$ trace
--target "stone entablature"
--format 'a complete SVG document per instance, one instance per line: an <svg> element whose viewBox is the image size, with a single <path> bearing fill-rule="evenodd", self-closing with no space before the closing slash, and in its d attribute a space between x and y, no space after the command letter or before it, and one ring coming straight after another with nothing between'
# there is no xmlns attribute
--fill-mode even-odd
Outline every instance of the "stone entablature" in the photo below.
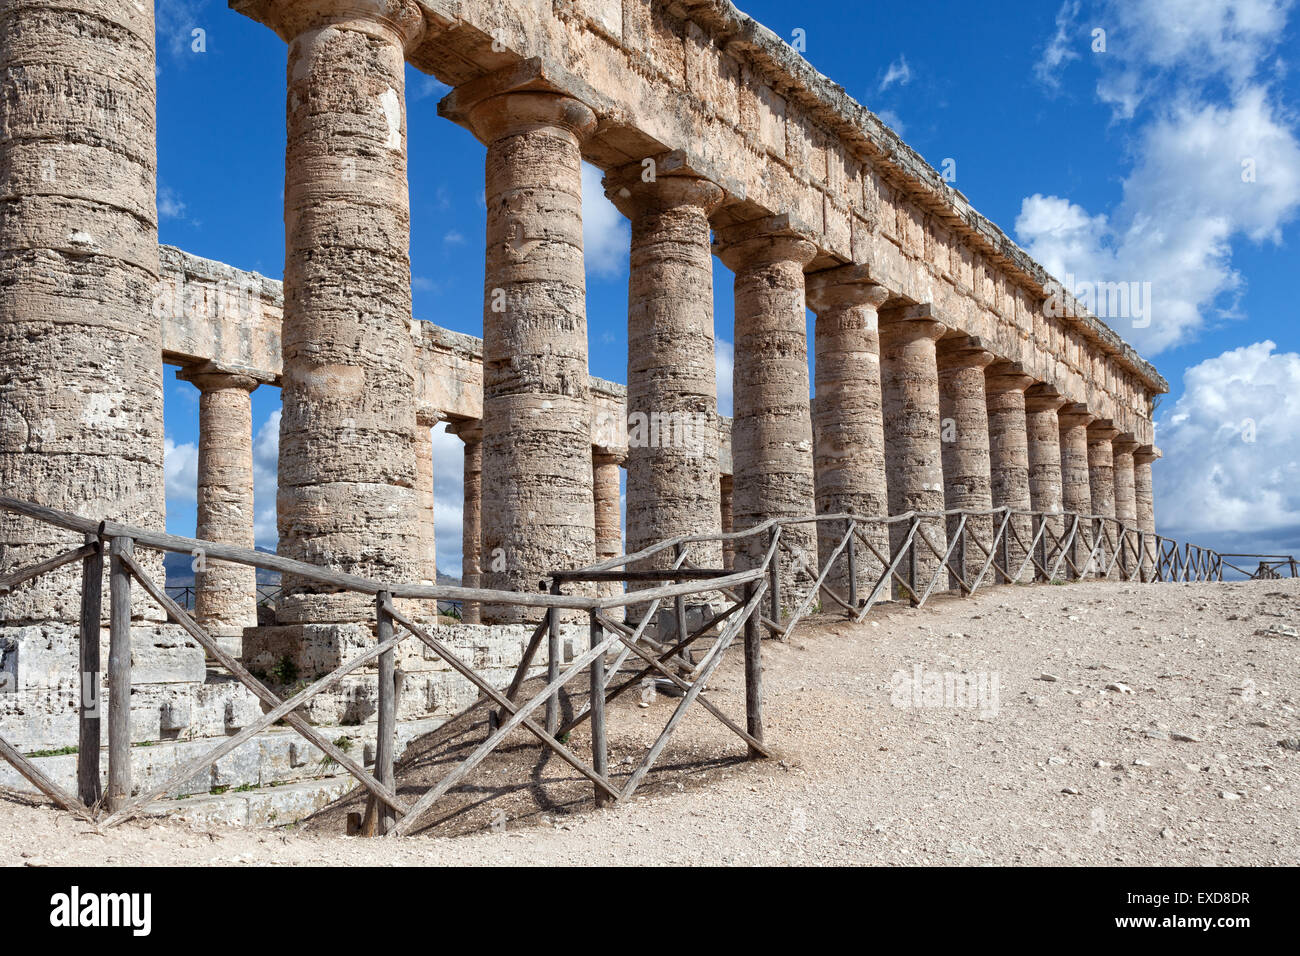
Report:
<svg viewBox="0 0 1300 956"><path fill-rule="evenodd" d="M549 89L575 97L595 111L599 126L583 143L584 158L608 170L657 156L662 168L686 167L725 188L728 199L714 218L714 227L777 216L818 245L810 272L848 262L868 265L874 280L889 289L900 305L927 304L946 327L983 339L995 353L1146 443L1152 441L1150 398L1167 390L1167 382L1108 326L1068 300L1066 318L1043 314L1052 278L874 115L810 65L777 36L724 0L571 0L541 5L525 0L467 3L456 0L418 0L427 28L408 54L410 64L454 87L439 112L465 124L462 106L480 78L495 88ZM232 8L265 22L265 0L232 0Z"/></svg>

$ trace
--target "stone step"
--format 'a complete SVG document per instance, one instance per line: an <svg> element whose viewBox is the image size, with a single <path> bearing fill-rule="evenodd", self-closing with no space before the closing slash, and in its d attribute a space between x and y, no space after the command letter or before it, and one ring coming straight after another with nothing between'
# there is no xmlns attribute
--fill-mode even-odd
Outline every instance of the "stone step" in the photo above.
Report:
<svg viewBox="0 0 1300 956"><path fill-rule="evenodd" d="M276 827L298 822L352 790L358 783L347 773L319 778L295 781L274 786L236 788L219 793L211 793L155 802L149 808L150 815L164 815L192 824L213 824L256 827Z"/></svg>

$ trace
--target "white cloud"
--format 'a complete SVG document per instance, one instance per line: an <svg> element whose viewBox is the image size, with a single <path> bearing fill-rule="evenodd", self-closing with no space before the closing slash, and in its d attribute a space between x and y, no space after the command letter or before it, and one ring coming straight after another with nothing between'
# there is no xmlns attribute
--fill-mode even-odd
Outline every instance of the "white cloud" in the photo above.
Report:
<svg viewBox="0 0 1300 956"><path fill-rule="evenodd" d="M195 503L197 498L197 476L198 454L197 445L189 442L178 445L170 438L165 438L164 443L165 498L170 502Z"/></svg>
<svg viewBox="0 0 1300 956"><path fill-rule="evenodd" d="M160 219L185 219L186 205L175 191L166 185L159 184L157 190L157 209Z"/></svg>
<svg viewBox="0 0 1300 956"><path fill-rule="evenodd" d="M1291 399L1300 392L1300 353L1278 353L1272 340L1233 349L1190 368L1184 374L1185 392L1158 424L1158 443L1166 457L1154 464L1157 523L1161 533L1224 550L1300 550L1300 404Z"/></svg>
<svg viewBox="0 0 1300 956"><path fill-rule="evenodd" d="M1046 45L1042 55L1035 67L1035 76L1046 86L1054 90L1059 88L1061 69L1069 62L1080 58L1079 52L1073 47L1078 41L1078 29L1077 20L1080 10L1080 0L1066 0L1059 9L1055 19L1056 32Z"/></svg>
<svg viewBox="0 0 1300 956"><path fill-rule="evenodd" d="M899 58L891 63L888 67L878 86L878 92L883 92L895 85L904 86L911 81L911 71L904 54L900 54Z"/></svg>
<svg viewBox="0 0 1300 956"><path fill-rule="evenodd" d="M276 500L278 488L278 460L281 411L277 408L257 431L253 439L254 498L254 539L258 546L274 550L278 541L277 514Z"/></svg>
<svg viewBox="0 0 1300 956"><path fill-rule="evenodd" d="M432 431L432 449L434 469L435 531L437 554L437 566L439 573L460 577L462 566L462 556L464 444L459 437L446 432L446 423L439 423Z"/></svg>
<svg viewBox="0 0 1300 956"><path fill-rule="evenodd" d="M586 270L588 274L606 278L616 278L627 273L630 247L630 226L627 220L605 196L602 183L603 173L597 168L584 162L582 169L582 194L583 240Z"/></svg>
<svg viewBox="0 0 1300 956"><path fill-rule="evenodd" d="M1093 214L1061 197L1036 194L1025 199L1014 228L1029 252L1059 279L1071 273L1080 281L1151 282L1154 313L1146 326L1115 319L1116 330L1144 353L1153 354L1191 339L1213 314L1230 314L1243 280L1232 264L1232 240L1244 237L1256 242L1280 241L1281 227L1300 211L1300 143L1261 88L1251 86L1233 105L1189 104L1151 122L1138 136L1138 162L1124 182L1122 199L1112 216ZM1253 169L1254 181L1243 181L1247 168Z"/></svg>
<svg viewBox="0 0 1300 956"><path fill-rule="evenodd" d="M902 119L894 110L884 109L877 112L877 117L895 132L898 136L903 137L906 135L906 127Z"/></svg>
<svg viewBox="0 0 1300 956"><path fill-rule="evenodd" d="M715 369L717 393L717 410L720 415L729 416L733 415L733 376L734 348L733 343L720 338L715 340Z"/></svg>

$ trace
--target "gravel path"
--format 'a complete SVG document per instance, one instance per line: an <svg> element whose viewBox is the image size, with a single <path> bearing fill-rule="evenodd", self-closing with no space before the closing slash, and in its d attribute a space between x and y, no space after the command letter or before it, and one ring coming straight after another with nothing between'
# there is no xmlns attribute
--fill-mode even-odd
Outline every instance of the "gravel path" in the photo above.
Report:
<svg viewBox="0 0 1300 956"><path fill-rule="evenodd" d="M1149 586L1101 584L997 588L964 601L946 598L923 610L887 610L860 626L830 618L802 627L788 645L764 643L767 737L780 751L778 760L711 768L700 785L659 786L622 808L534 816L465 837L374 841L311 832L195 829L176 822L143 821L100 835L68 816L17 797L0 797L0 864L566 864L602 862L641 865L706 863L1073 864L1300 864L1300 753L1281 744L1300 736L1300 580L1230 584ZM700 711L685 721L681 748L732 748L733 737ZM715 681L718 700L734 712L739 654Z"/></svg>

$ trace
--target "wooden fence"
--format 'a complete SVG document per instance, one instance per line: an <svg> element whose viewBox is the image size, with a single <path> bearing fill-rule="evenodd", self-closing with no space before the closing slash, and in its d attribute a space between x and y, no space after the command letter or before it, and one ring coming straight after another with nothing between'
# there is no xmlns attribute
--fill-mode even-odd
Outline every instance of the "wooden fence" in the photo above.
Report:
<svg viewBox="0 0 1300 956"><path fill-rule="evenodd" d="M82 564L80 659L83 685L76 798L66 793L0 736L0 755L59 806L105 829L132 818L274 724L286 723L355 778L371 797L373 833L398 836L410 833L436 801L456 786L516 728L523 728L592 783L596 804L629 799L649 773L688 710L697 702L743 742L749 759L769 756L762 725L761 639L764 631L785 640L823 596L859 622L881 601L899 598L923 606L937 590L968 595L996 582L1073 580L1090 577L1149 582L1222 581L1225 555L1129 527L1109 517L995 510L869 518L845 514L770 520L742 531L679 537L580 569L554 570L548 594L374 581L255 550L161 533L58 511L0 496L0 509L81 535L82 544L0 578L0 594L74 561ZM137 561L136 548L191 554L291 574L322 587L374 596L375 645L284 700L223 649ZM133 793L130 759L131 591L137 585L209 654L263 703L264 715L146 792ZM417 640L496 704L485 741L412 802L395 790L395 647L408 638ZM521 606L542 613L509 686L501 692L436 635L397 609L395 599ZM343 678L372 663L378 667L377 737L372 774L302 718L299 708ZM675 685L682 697L659 735L621 788L611 780L607 768L606 705L651 675ZM706 684L738 637L743 644L746 710L743 727L703 694ZM100 793L99 640L104 559L109 560L108 784ZM560 619L565 612L588 617L588 648L561 670ZM559 691L584 673L589 681L589 705L564 726L559 726ZM830 545L821 562L802 552L782 531L809 523L824 533ZM703 567L691 560L693 547L720 542L747 566L737 569ZM518 699L544 639L548 649L544 686L525 702ZM613 581L638 588L605 598L563 593L568 585ZM584 722L590 724L590 755L585 759L565 745L569 731ZM664 602L671 602L674 627L667 638L653 625ZM708 619L688 634L687 611L692 602L708 609ZM708 636L714 639L698 663L685 652ZM1233 556L1266 558L1270 568L1297 565L1289 556ZM636 626L614 619L614 610L634 607ZM895 546L881 546L883 528L891 529ZM835 570L848 586L831 586ZM942 541L933 532L947 523Z"/></svg>

